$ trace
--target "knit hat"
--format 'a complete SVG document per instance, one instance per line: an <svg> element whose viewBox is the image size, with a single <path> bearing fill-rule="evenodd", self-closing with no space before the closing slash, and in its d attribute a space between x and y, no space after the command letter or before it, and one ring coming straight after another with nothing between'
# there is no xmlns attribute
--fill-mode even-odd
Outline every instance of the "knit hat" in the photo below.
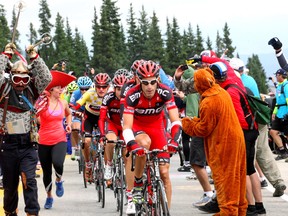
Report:
<svg viewBox="0 0 288 216"><path fill-rule="evenodd" d="M182 76L184 79L188 79L194 76L194 69L190 66L187 67L189 68L185 70Z"/></svg>

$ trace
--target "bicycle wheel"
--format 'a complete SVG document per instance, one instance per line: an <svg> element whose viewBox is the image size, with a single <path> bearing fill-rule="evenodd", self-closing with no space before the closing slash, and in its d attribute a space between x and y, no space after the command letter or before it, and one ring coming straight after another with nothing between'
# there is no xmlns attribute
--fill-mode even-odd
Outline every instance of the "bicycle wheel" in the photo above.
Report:
<svg viewBox="0 0 288 216"><path fill-rule="evenodd" d="M164 187L162 181L157 181L156 190L156 195L155 212L156 214L154 215L161 216L167 216L171 215L169 213L168 203Z"/></svg>
<svg viewBox="0 0 288 216"><path fill-rule="evenodd" d="M100 170L99 166L99 162L98 157L95 162L95 169L94 167L95 177L94 181L95 185L95 188L97 192L97 201L100 202L102 198L102 196L100 188L100 180L99 175L100 177L99 170Z"/></svg>
<svg viewBox="0 0 288 216"><path fill-rule="evenodd" d="M79 174L82 174L80 173L85 171L84 169L83 171L84 157L82 153L81 149L79 149L80 158L78 160L78 164Z"/></svg>
<svg viewBox="0 0 288 216"><path fill-rule="evenodd" d="M97 182L96 187L98 199L98 202L101 202L101 207L104 208L105 206L105 189L104 172L104 159L102 153L99 153L99 156L97 160Z"/></svg>
<svg viewBox="0 0 288 216"><path fill-rule="evenodd" d="M124 171L123 160L121 157L118 162L119 162L118 166L118 170L115 186L117 187L115 188L117 192L116 191L117 198L116 196L117 204L117 211L119 211L119 215L122 216L123 212L124 198L124 187L123 189L124 183Z"/></svg>
<svg viewBox="0 0 288 216"><path fill-rule="evenodd" d="M86 167L84 158L83 154L81 154L83 157L82 169L82 173L84 186L86 189L87 187L86 172L85 169Z"/></svg>

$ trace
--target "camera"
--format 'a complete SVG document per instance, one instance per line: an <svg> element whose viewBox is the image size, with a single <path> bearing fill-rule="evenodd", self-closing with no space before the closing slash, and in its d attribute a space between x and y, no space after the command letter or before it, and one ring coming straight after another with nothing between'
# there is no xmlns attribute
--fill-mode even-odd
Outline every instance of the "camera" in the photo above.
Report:
<svg viewBox="0 0 288 216"><path fill-rule="evenodd" d="M182 71L184 71L188 69L188 65L186 64L184 65L183 65L180 67Z"/></svg>
<svg viewBox="0 0 288 216"><path fill-rule="evenodd" d="M267 78L270 80L272 80L272 77Z"/></svg>

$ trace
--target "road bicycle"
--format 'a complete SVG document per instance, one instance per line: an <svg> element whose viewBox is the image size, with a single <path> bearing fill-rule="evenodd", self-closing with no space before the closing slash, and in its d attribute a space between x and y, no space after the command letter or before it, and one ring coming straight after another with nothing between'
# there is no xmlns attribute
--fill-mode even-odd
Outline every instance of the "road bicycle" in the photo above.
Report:
<svg viewBox="0 0 288 216"><path fill-rule="evenodd" d="M92 134L92 141L93 151L89 151L92 152L93 163L92 167L93 173L92 171L93 176L93 180L95 185L95 188L97 192L98 202L101 202L101 207L104 208L105 206L105 190L106 186L104 178L105 167L104 156L104 145L100 143L100 132L96 132Z"/></svg>
<svg viewBox="0 0 288 216"><path fill-rule="evenodd" d="M144 174L146 178L143 183L144 183L144 189L143 193L144 201L141 203L135 203L136 211L136 216L148 215L149 216L168 216L169 212L168 203L163 183L160 176L159 165L159 160L157 156L160 153L166 152L166 150L155 149L150 151L148 149L145 153L146 157L146 164L144 170ZM134 171L136 153L132 151L132 166L131 170Z"/></svg>
<svg viewBox="0 0 288 216"><path fill-rule="evenodd" d="M126 145L124 141L119 139L117 140L106 140L105 143L113 143L115 144L113 156L113 171L114 173L112 179L112 187L114 192L114 196L116 199L116 209L120 216L124 215L123 214L124 199L124 195L126 190L126 185L125 170L123 156L123 151L126 147Z"/></svg>

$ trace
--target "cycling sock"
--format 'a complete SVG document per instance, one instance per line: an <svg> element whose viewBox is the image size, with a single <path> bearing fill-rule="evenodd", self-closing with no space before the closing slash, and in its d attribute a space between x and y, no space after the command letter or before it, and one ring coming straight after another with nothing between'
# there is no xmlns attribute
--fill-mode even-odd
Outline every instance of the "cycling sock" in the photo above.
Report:
<svg viewBox="0 0 288 216"><path fill-rule="evenodd" d="M108 166L112 166L113 164L112 160L107 160L107 164Z"/></svg>
<svg viewBox="0 0 288 216"><path fill-rule="evenodd" d="M143 176L139 178L135 177L134 182L134 187L139 187L143 186Z"/></svg>
<svg viewBox="0 0 288 216"><path fill-rule="evenodd" d="M129 202L131 202L133 198L132 194L132 190L128 190L127 188L126 193L128 203Z"/></svg>

